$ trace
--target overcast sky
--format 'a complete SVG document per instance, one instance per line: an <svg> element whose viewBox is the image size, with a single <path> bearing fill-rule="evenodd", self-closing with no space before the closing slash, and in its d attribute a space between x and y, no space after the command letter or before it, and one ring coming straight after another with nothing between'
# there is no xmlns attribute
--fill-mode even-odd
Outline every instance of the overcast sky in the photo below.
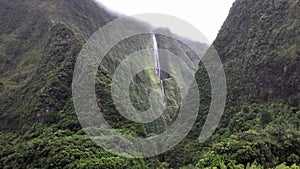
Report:
<svg viewBox="0 0 300 169"><path fill-rule="evenodd" d="M229 12L230 8L235 0L176 0L95 0L113 11L123 14L128 15L133 15L145 13L158 13L165 14L177 17L191 24L197 28L207 38L210 43L216 38L217 34L226 18ZM186 36L195 40L199 39L195 38L191 32L177 29L171 25L166 25L162 23L155 22L147 20L155 26L168 27L174 32L178 34Z"/></svg>

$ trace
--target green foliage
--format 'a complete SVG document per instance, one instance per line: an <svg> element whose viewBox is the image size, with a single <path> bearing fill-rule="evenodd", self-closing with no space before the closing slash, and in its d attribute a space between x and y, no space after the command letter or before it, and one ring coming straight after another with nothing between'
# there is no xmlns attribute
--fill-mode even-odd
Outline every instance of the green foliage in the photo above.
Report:
<svg viewBox="0 0 300 169"><path fill-rule="evenodd" d="M294 108L280 103L270 103L261 105L256 104L248 105L247 103L247 108L243 108L241 112L237 113L227 128L226 133L231 133L229 138L221 137L212 146L212 152L202 154L202 159L197 163L200 165L209 166L210 164L217 165L220 163L217 159L223 160L225 164L230 164L233 160L240 164L246 165L247 163L251 163L255 161L259 164L265 167L273 167L281 163L285 162L289 165L295 164L299 165L298 154L300 153L298 149L300 146L299 138L300 134L297 128L297 124L292 123L297 116L294 112ZM272 112L274 118L266 123L261 123L261 117L260 112L265 112L267 111ZM244 122L239 122L240 120L244 120Z"/></svg>
<svg viewBox="0 0 300 169"><path fill-rule="evenodd" d="M264 124L266 124L272 121L272 114L270 112L266 111L265 111L261 113L261 122Z"/></svg>
<svg viewBox="0 0 300 169"><path fill-rule="evenodd" d="M9 167L17 168L74 168L76 165L80 168L112 168L114 169L127 167L134 168L145 168L146 166L142 159L128 159L114 156L97 146L95 144L90 138L85 135L76 134L68 130L57 130L53 128L45 128L40 136L38 134L33 138L31 138L34 131L26 133L25 135L20 138L16 137L9 133L2 133L1 142L2 142L0 152L0 168L11 168ZM10 139L5 142L4 138L10 138ZM15 143L15 145L10 145L11 143Z"/></svg>
<svg viewBox="0 0 300 169"><path fill-rule="evenodd" d="M206 146L213 147L203 150L199 158L198 167L208 167L212 165L220 168L221 164L220 159L226 166L233 161L244 166L259 168L271 168L284 162L288 166L294 165L299 165L299 118L297 114L300 105L299 96L300 76L294 72L299 72L299 54L296 52L299 47L299 19L294 16L299 16L299 1L293 1L285 0L272 2L267 0L257 1L251 0L249 1L237 0L232 7L229 15L213 44L223 62L225 71L228 90L227 101L227 105L218 129L208 142ZM204 70L200 67L196 75L198 79L202 82ZM204 82L204 88L209 86ZM255 160L257 164L251 165ZM290 22L286 20L289 18Z"/></svg>
<svg viewBox="0 0 300 169"><path fill-rule="evenodd" d="M195 75L201 96L198 120L192 130L182 142L171 150L161 155L146 159L126 159L109 153L98 146L87 137L82 130L75 113L71 97L71 87L73 68L78 54L87 38L100 27L117 18L90 0L83 2L79 0L70 1L10 0L1 0L0 5L0 78L0 168L171 168L219 168L223 169L250 168L299 169L300 153L300 137L299 128L300 124L299 57L299 4L298 0L259 1L251 0L247 1L241 0L236 1L214 44L224 64L228 86L227 103L223 118L215 134L205 144L199 144L197 139L209 109L211 88L209 78L202 63ZM107 121L122 134L138 137L148 137L162 132L170 126L176 118L180 105L179 86L169 74L162 72L163 81L166 91L168 105L162 117L149 124L134 123L120 116L115 107L110 93L111 88L112 74L126 56L138 50L151 48L152 42L150 35L138 35L123 40L110 50L100 66L95 82L97 101ZM137 73L130 86L130 98L137 109L144 110L149 108L149 92L158 87L158 80L151 69ZM180 42L162 35L157 35L159 48L169 50L176 55L185 56L196 62L199 58L190 49ZM199 47L198 53L202 53L207 46L181 38L187 44ZM174 70L174 65L166 62L166 66ZM171 32L159 28L158 31Z"/></svg>
<svg viewBox="0 0 300 169"><path fill-rule="evenodd" d="M102 26L116 17L108 13L94 2L90 1L83 3L77 0L73 1L52 1L26 0L22 1L14 0L1 0L0 14L1 30L0 58L3 62L0 63L0 80L1 84L0 95L0 120L2 124L0 128L20 130L22 127L25 131L32 123L39 122L48 124L48 125L58 121L56 113L61 110L66 102L70 97L70 87L75 59L81 48L84 42L83 37L87 38L95 31ZM5 87L5 91L1 90Z"/></svg>

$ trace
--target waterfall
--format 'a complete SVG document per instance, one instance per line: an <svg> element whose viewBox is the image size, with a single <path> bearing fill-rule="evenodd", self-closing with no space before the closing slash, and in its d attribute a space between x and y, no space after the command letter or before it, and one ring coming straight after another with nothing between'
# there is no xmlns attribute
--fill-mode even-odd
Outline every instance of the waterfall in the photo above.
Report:
<svg viewBox="0 0 300 169"><path fill-rule="evenodd" d="M160 82L162 97L163 101L163 105L166 105L166 103L165 91L164 87L163 82L161 78L160 63L158 51L157 41L154 33L153 36L153 47L154 51L153 55L154 59L154 69L155 73L158 77Z"/></svg>

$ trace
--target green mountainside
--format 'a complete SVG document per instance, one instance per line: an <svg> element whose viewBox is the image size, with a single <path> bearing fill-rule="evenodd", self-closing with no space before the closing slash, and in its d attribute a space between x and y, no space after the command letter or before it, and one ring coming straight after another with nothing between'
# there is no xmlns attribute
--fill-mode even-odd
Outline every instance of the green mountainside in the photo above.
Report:
<svg viewBox="0 0 300 169"><path fill-rule="evenodd" d="M83 3L80 1L14 1L1 1L1 52L0 56L2 61L0 67L1 78L0 107L1 114L0 118L1 124L1 128L14 128L21 129L26 121L41 121L48 123L55 121L53 114L62 109L71 94L69 88L71 84L71 76L76 57L84 43L84 38L88 38L92 33L102 26L116 17L108 13L103 9L99 8L94 2L90 1Z"/></svg>
<svg viewBox="0 0 300 169"><path fill-rule="evenodd" d="M99 6L92 0L1 0L0 5L0 134L0 168L162 168L207 168L299 168L300 163L300 76L299 72L300 56L300 0L236 0L213 45L217 50L224 65L227 81L228 91L226 107L222 120L213 136L203 144L199 143L198 138L209 109L211 88L209 79L204 66L200 63L196 76L201 97L198 118L192 130L182 142L166 153L150 158L130 159L113 155L95 144L84 132L76 116L72 100L72 75L77 56L88 39L97 29L120 17ZM107 54L98 70L95 82L97 102L109 124L121 133L136 137L148 137L165 131L175 120L180 106L179 88L175 81L169 74L162 72L162 79L166 92L167 108L160 118L148 124L133 123L120 115L116 109L111 96L112 76L117 67L126 56L136 51L153 48L152 34L143 34L125 39L114 46ZM189 58L196 64L207 49L207 45L174 35L181 41L159 34L160 31L172 34L168 29L155 29L158 49L167 49L174 54ZM130 86L130 98L138 110L147 110L149 106L148 94L154 89L160 89L159 80L152 69L148 69L137 74ZM176 67L167 61L161 63L170 68ZM195 54L186 44L198 49ZM152 53L146 53L147 56L152 57ZM149 26L145 23L139 23L143 26Z"/></svg>
<svg viewBox="0 0 300 169"><path fill-rule="evenodd" d="M295 164L299 165L300 158L300 134L299 130L300 114L300 76L299 72L300 56L299 50L300 44L300 39L299 35L300 27L300 2L297 0L274 0L270 1L266 0L257 1L253 0L237 0L234 4L216 39L213 44L220 56L225 68L228 91L227 100L227 105L219 129L215 134L216 138L212 138L212 144L208 151L206 151L198 163L198 166L208 166L212 163L220 167L224 164L229 166L233 163L242 164L246 166L248 163L255 162L267 168L273 167L281 163L285 163L289 165Z"/></svg>

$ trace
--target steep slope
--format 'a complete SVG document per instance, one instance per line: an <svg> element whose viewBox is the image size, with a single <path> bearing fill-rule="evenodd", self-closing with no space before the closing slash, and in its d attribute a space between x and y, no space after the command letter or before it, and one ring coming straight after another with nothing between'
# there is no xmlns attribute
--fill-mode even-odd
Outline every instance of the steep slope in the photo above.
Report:
<svg viewBox="0 0 300 169"><path fill-rule="evenodd" d="M266 168L273 167L283 162L289 165L295 164L299 165L300 154L299 150L300 142L299 138L300 104L300 76L299 72L300 56L299 50L300 46L300 2L297 0L274 0L270 1L266 0L257 1L253 0L237 0L231 9L228 17L213 44L220 56L223 62L226 74L228 90L227 101L227 106L218 130L212 138L210 148L202 154L197 166L210 166L212 165L221 167L225 164L234 168L233 163L246 165L255 161L259 164ZM203 68L200 67L198 74L199 81L203 81Z"/></svg>
<svg viewBox="0 0 300 169"><path fill-rule="evenodd" d="M52 123L55 119L54 112L61 110L71 94L69 88L71 84L71 75L76 56L84 42L84 38L88 38L98 28L117 17L107 13L104 9L99 8L93 1L86 1L84 4L78 1L1 1L1 51L0 56L2 61L0 70L1 74L0 79L1 83L0 100L2 106L0 107L1 117L1 128L22 128L24 122L35 121L39 121L47 123Z"/></svg>
<svg viewBox="0 0 300 169"><path fill-rule="evenodd" d="M141 159L128 159L115 156L95 145L83 132L74 111L71 89L72 77L75 61L82 47L92 33L105 24L117 18L117 16L96 5L92 0L80 1L59 0L51 1L28 0L22 1L14 0L12 1L1 1L0 11L1 15L0 58L3 62L0 63L0 128L1 132L0 161L0 168L74 168L74 166L101 168L111 167L116 168L146 168L146 163ZM162 117L150 124L146 125L132 122L120 116L115 107L110 94L112 75L115 69L126 56L136 51L153 47L152 35L138 35L123 40L114 46L107 54L102 66L99 66L96 84L97 101L104 114L106 120L122 133L134 136L144 137L164 131L176 117L179 101L176 84L173 79L166 74L162 79L166 89L167 108ZM154 71L149 69L141 72L136 76L131 84L131 99L137 102L136 107L142 110L148 108L149 104L148 96L154 87L159 89L159 79L155 76ZM159 46L176 51L175 53L186 56L193 60L197 61L204 52L199 50L199 56L182 44L172 39L164 39L157 34L157 39ZM205 51L206 45L200 43L190 42L188 43L198 45ZM157 167L160 163L155 156L153 165ZM153 53L148 53L147 56L152 57Z"/></svg>
<svg viewBox="0 0 300 169"><path fill-rule="evenodd" d="M0 2L0 60L0 139L0 168L170 168L191 168L198 167L243 168L253 162L252 168L262 165L265 169L282 163L299 165L300 154L299 125L300 118L299 97L299 40L299 0L260 0L236 0L214 44L224 64L228 85L228 93L227 106L222 120L216 133L205 144L199 144L197 139L209 108L210 100L210 83L204 67L201 63L196 74L201 95L199 117L191 132L181 143L168 152L149 159L129 159L113 155L94 144L83 132L75 114L71 96L72 73L77 56L88 37L100 27L118 17L97 6L92 0L80 1L59 0L49 1L28 0L22 1L14 0L10 1L4 0ZM98 104L103 111L106 120L121 133L136 137L148 137L163 131L175 120L179 106L178 87L172 78L166 72L161 72L167 95L168 108L162 117L153 123L146 125L134 123L120 116L113 103L110 92L113 71L127 55L135 51L153 47L152 35L139 35L122 40L108 52L107 57L99 68L95 84ZM130 98L135 101L137 109L144 110L149 107L148 96L152 89L159 87L159 80L153 70L144 70L136 76L130 86L131 92ZM194 62L200 58L181 42L157 33L155 36L159 49L167 49L175 54L188 57ZM205 45L178 37L187 44L199 48L199 57L206 48ZM169 67L175 66L166 62ZM152 52L146 56L152 57ZM167 30L157 29L158 32Z"/></svg>
<svg viewBox="0 0 300 169"><path fill-rule="evenodd" d="M265 100L277 98L286 99L295 106L299 105L300 82L299 77L299 51L299 0L287 0L283 1L279 0L267 1L241 1L236 1L216 40L215 39L214 45L218 50L222 60L228 65L232 64L233 70L239 65L238 72L227 72L233 74L230 78L238 77L231 81L236 81L239 77L242 81L240 86L236 83L231 86L240 87L244 90L242 95L250 97L254 97L254 101L258 99ZM233 73L240 73L235 75Z"/></svg>

